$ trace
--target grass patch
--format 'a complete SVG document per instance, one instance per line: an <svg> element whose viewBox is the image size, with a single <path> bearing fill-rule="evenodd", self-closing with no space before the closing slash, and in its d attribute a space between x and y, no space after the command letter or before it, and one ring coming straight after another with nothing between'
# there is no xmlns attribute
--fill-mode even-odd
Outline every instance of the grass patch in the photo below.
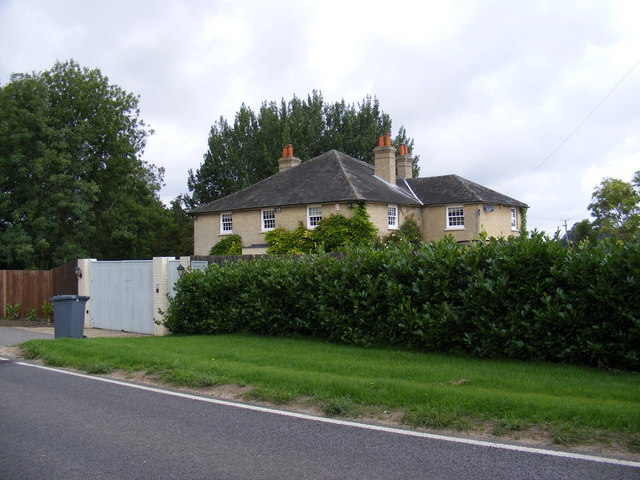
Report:
<svg viewBox="0 0 640 480"><path fill-rule="evenodd" d="M511 434L515 432L519 432L527 429L529 426L527 423L517 419L506 417L507 418L494 419L495 425L492 430L492 434L498 436L503 436Z"/></svg>
<svg viewBox="0 0 640 480"><path fill-rule="evenodd" d="M243 398L250 401L261 401L271 403L275 405L284 405L290 403L298 398L298 395L294 392L285 389L264 387L256 387L243 395Z"/></svg>
<svg viewBox="0 0 640 480"><path fill-rule="evenodd" d="M590 427L586 426L566 424L551 425L549 429L552 435L553 441L556 444L565 446L582 445L599 442L604 443L608 443L607 435L602 432Z"/></svg>
<svg viewBox="0 0 640 480"><path fill-rule="evenodd" d="M420 408L413 408L407 411L403 417L402 421L410 426L434 429L451 429L465 431L473 429L473 422L469 415L461 408L449 405L444 406L424 406Z"/></svg>
<svg viewBox="0 0 640 480"><path fill-rule="evenodd" d="M352 416L356 415L358 410L357 406L349 396L344 395L327 399L321 402L322 410L326 416Z"/></svg>
<svg viewBox="0 0 640 480"><path fill-rule="evenodd" d="M640 375L636 373L606 371L568 366L470 358L403 351L386 348L366 348L332 344L302 339L269 338L243 335L221 335L217 336L191 336L34 340L21 345L28 358L40 358L48 365L72 367L96 373L106 373L113 370L154 372L165 382L183 387L202 387L230 383L252 387L247 399L285 404L301 397L314 399L327 415L337 416L352 415L368 409L400 410L404 412L403 422L416 427L468 430L485 423L493 424L495 434L502 434L539 426L552 433L555 442L565 445L588 442L599 432L625 433L630 449L640 443Z"/></svg>

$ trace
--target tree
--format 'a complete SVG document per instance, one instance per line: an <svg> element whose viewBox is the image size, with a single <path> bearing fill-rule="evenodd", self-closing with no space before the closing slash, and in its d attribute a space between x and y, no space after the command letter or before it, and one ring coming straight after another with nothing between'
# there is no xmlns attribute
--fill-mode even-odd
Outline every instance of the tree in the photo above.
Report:
<svg viewBox="0 0 640 480"><path fill-rule="evenodd" d="M569 231L568 230L567 237L570 242L581 243L579 242L587 241L594 242L598 240L598 232L593 223L587 219L583 219L582 221L575 223Z"/></svg>
<svg viewBox="0 0 640 480"><path fill-rule="evenodd" d="M621 180L612 178L605 178L595 190L592 196L592 202L589 207L594 218L594 225L602 234L623 240L627 240L640 230L640 170L635 173L631 182L625 182Z"/></svg>
<svg viewBox="0 0 640 480"><path fill-rule="evenodd" d="M369 163L373 163L373 151L378 135L391 130L391 118L380 110L378 98L367 97L356 106L342 101L331 104L325 104L321 93L314 91L304 100L295 96L288 102L263 102L257 114L243 103L236 115L232 126L222 117L212 126L208 141L209 147L197 172L189 171L188 184L190 195L185 197L186 204L192 207L204 204L237 191L277 172L277 157L283 145L293 144L295 155L305 161L332 149L337 149ZM401 127L393 143L398 146L401 142L413 148L413 139L407 137L405 129ZM418 155L414 159L414 173L417 173Z"/></svg>
<svg viewBox="0 0 640 480"><path fill-rule="evenodd" d="M106 259L147 257L153 253L154 232L169 218L157 195L162 183L163 170L143 161L142 156L147 137L153 133L139 116L138 97L109 82L98 69L82 68L73 60L63 63L58 62L49 70L38 73L12 75L9 82L0 89L0 268L51 268L72 258L91 256Z"/></svg>

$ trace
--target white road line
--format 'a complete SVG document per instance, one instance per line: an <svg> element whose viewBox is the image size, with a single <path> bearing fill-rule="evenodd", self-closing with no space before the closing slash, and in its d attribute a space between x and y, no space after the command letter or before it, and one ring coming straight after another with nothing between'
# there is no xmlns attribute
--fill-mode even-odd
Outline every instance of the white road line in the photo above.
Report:
<svg viewBox="0 0 640 480"><path fill-rule="evenodd" d="M407 430L396 428L364 424L356 422L327 418L257 406L204 397L186 393L164 390L159 388L125 382L108 378L100 377L23 362L16 362L17 365L25 366L88 379L161 394L225 406L247 410L324 423L382 432L476 446L558 457L631 467L640 468L640 462L617 459L537 448L490 442ZM8 360L1 357L0 360Z"/></svg>

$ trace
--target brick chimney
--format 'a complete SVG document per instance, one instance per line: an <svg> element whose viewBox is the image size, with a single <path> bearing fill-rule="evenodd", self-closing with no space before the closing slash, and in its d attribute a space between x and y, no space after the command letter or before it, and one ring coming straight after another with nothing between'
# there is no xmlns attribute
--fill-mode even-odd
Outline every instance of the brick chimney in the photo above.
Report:
<svg viewBox="0 0 640 480"><path fill-rule="evenodd" d="M391 146L390 137L390 133L386 133L384 137L380 135L378 142L378 146L374 148L374 152L375 174L384 180L394 185L396 181L396 171L395 148Z"/></svg>
<svg viewBox="0 0 640 480"><path fill-rule="evenodd" d="M413 178L413 160L408 151L407 145L401 144L400 147L400 156L396 159L397 169L397 175L402 178L408 179Z"/></svg>
<svg viewBox="0 0 640 480"><path fill-rule="evenodd" d="M293 149L291 144L290 144L282 148L282 158L278 159L279 167L279 172L285 171L300 165L301 159L293 156Z"/></svg>

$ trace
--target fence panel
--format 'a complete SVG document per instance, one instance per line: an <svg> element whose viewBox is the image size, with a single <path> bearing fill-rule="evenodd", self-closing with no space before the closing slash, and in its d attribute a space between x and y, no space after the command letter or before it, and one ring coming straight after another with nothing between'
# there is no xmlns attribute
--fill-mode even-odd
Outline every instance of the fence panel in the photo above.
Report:
<svg viewBox="0 0 640 480"><path fill-rule="evenodd" d="M52 296L57 295L78 295L78 279L73 269L78 265L78 260L73 260L61 266L55 268L51 270L52 274Z"/></svg>
<svg viewBox="0 0 640 480"><path fill-rule="evenodd" d="M38 317L42 318L46 316L41 309L42 305L51 298L52 286L52 275L50 270L4 270L0 272L0 312L3 318L6 317L6 306L11 305L20 304L20 317L25 317L31 310L35 310Z"/></svg>
<svg viewBox="0 0 640 480"><path fill-rule="evenodd" d="M31 310L36 310L37 317L42 318L46 316L41 308L53 295L78 294L78 283L73 268L78 265L76 259L51 270L0 270L0 318L6 318L6 305L14 305L19 303L21 306L19 314L21 318L26 317Z"/></svg>

